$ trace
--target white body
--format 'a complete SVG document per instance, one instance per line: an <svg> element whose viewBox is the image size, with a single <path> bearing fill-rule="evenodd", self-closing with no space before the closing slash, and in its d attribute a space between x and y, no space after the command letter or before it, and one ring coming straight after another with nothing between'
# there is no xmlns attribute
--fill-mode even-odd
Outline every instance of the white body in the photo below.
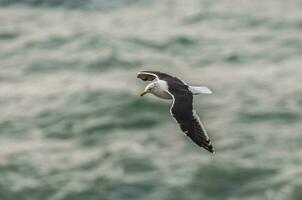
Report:
<svg viewBox="0 0 302 200"><path fill-rule="evenodd" d="M167 81L160 80L153 82L154 84L154 86L150 92L151 93L160 98L165 99L173 99L173 97L167 92L168 90L168 86L166 82Z"/></svg>

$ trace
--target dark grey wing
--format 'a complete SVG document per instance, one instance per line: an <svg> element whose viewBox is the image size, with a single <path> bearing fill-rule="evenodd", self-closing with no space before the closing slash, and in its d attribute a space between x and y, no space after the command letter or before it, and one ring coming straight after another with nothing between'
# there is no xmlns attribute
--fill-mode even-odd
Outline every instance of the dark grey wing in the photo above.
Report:
<svg viewBox="0 0 302 200"><path fill-rule="evenodd" d="M159 78L156 74L146 71L140 71L142 72L138 72L137 77L138 78L144 81L152 81L156 79L159 80Z"/></svg>
<svg viewBox="0 0 302 200"><path fill-rule="evenodd" d="M174 117L183 132L192 139L193 142L209 151L209 152L214 153L214 149L204 128L198 116L193 108L193 94L188 90L187 85L169 84L169 91L173 97L174 101L170 111L172 116Z"/></svg>
<svg viewBox="0 0 302 200"><path fill-rule="evenodd" d="M144 81L153 81L155 79L160 80L164 80L168 82L178 82L180 84L185 84L185 83L176 77L172 76L168 74L157 71L140 71L139 73L138 71L137 78L138 78Z"/></svg>

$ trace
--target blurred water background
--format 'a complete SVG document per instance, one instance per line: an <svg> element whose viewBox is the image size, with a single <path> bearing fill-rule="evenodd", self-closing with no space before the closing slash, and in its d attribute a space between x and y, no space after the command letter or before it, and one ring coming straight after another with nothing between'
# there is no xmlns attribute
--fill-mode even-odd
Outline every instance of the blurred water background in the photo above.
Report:
<svg viewBox="0 0 302 200"><path fill-rule="evenodd" d="M0 200L214 200L302 200L302 195L302 65L302 0L294 0L105 0L0 0ZM196 110L201 116L216 149L217 154L213 155L199 148L183 135L169 114L170 102L157 99L150 95L143 98L138 97L138 93L147 84L135 78L138 70L158 70L176 75L192 85L208 85L215 94L199 96L195 99Z"/></svg>

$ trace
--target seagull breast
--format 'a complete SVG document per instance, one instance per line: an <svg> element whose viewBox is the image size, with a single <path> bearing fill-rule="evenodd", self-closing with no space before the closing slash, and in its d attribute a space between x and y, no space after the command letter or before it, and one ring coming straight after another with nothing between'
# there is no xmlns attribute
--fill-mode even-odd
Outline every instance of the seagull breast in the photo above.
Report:
<svg viewBox="0 0 302 200"><path fill-rule="evenodd" d="M173 97L167 92L168 90L168 86L166 81L163 80L159 80L155 82L155 86L153 90L150 92L152 93L156 96L163 99L173 99Z"/></svg>

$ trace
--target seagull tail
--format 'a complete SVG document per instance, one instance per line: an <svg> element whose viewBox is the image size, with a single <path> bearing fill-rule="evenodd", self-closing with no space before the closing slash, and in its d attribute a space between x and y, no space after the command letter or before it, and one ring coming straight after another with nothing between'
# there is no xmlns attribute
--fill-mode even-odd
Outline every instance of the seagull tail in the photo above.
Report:
<svg viewBox="0 0 302 200"><path fill-rule="evenodd" d="M202 86L189 86L190 91L195 95L202 94L212 94L212 92L208 87Z"/></svg>

